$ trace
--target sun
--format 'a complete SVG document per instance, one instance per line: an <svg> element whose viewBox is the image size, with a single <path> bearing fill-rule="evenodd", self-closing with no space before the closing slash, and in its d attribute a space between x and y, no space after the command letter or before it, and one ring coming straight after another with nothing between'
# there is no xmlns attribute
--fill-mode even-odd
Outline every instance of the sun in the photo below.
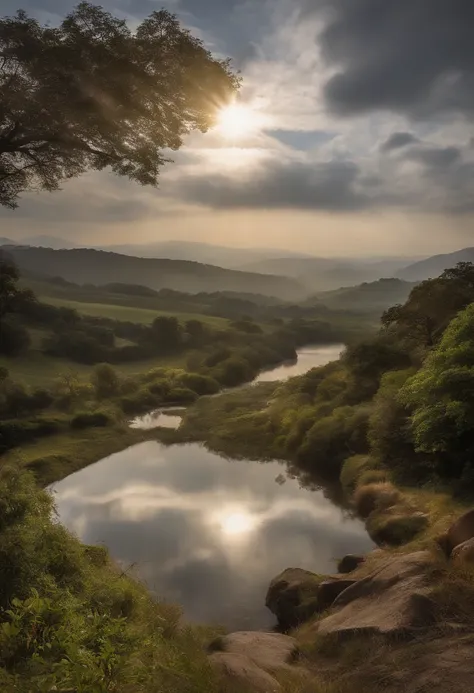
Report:
<svg viewBox="0 0 474 693"><path fill-rule="evenodd" d="M233 103L221 109L217 118L217 128L222 135L229 139L237 139L242 138L258 129L260 123L260 119L257 113L249 106L238 103Z"/></svg>
<svg viewBox="0 0 474 693"><path fill-rule="evenodd" d="M248 533L254 529L256 524L254 518L249 514L241 512L235 512L221 517L219 522L221 530L225 535L232 536L242 535Z"/></svg>

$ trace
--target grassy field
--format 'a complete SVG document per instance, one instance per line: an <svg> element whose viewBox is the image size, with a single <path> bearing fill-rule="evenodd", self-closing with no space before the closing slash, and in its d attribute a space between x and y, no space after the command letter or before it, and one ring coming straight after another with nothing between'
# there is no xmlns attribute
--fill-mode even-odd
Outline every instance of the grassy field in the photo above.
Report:
<svg viewBox="0 0 474 693"><path fill-rule="evenodd" d="M162 311L144 308L104 303L90 303L48 296L39 296L40 300L55 306L72 308L85 315L109 318L124 321L146 324L151 324L157 316L170 316L177 317L180 322L184 323L189 320L198 320L211 326L218 328L225 328L229 323L228 319L194 313L179 313L168 311Z"/></svg>
<svg viewBox="0 0 474 693"><path fill-rule="evenodd" d="M12 378L34 387L50 386L53 380L63 373L72 371L77 374L80 379L84 380L88 379L94 367L80 364L64 359L60 359L47 356L38 351L32 350L22 356L13 358L0 357L0 367L7 368ZM118 372L128 376L144 372L157 367L184 367L187 355L183 353L175 356L161 357L125 364L121 364L115 367Z"/></svg>

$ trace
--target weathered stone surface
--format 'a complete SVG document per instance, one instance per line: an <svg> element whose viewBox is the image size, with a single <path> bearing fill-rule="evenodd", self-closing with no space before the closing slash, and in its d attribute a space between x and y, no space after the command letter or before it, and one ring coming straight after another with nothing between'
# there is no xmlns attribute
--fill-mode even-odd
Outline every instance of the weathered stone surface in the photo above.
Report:
<svg viewBox="0 0 474 693"><path fill-rule="evenodd" d="M269 586L266 598L266 606L277 618L280 627L286 630L293 628L306 621L319 610L318 599L318 586L325 578L305 570L293 568L289 568L274 579Z"/></svg>
<svg viewBox="0 0 474 693"><path fill-rule="evenodd" d="M474 564L474 538L472 538L455 547L451 553L451 557L454 562L462 564Z"/></svg>
<svg viewBox="0 0 474 693"><path fill-rule="evenodd" d="M320 611L323 611L331 607L338 596L345 590L355 584L355 580L337 578L332 580L326 580L319 585L317 597L317 603Z"/></svg>
<svg viewBox="0 0 474 693"><path fill-rule="evenodd" d="M247 657L251 660L258 666L271 672L284 667L292 661L297 650L295 639L285 635L277 633L269 633L254 631L243 631L229 634L221 639L221 645L224 652L241 655Z"/></svg>
<svg viewBox="0 0 474 693"><path fill-rule="evenodd" d="M431 554L425 550L411 554L389 558L371 575L356 582L344 590L336 599L333 605L334 612L315 626L320 634L336 633L342 635L347 635L365 632L375 634L392 634L401 633L427 625L432 621L432 603L429 598L430 587L426 569L432 561Z"/></svg>
<svg viewBox="0 0 474 693"><path fill-rule="evenodd" d="M277 680L270 674L259 667L249 658L241 654L222 652L209 655L209 660L211 665L219 674L222 678L224 683L223 690L227 690L233 686L239 685L248 690L257 693L280 693L281 687Z"/></svg>
<svg viewBox="0 0 474 693"><path fill-rule="evenodd" d="M360 564L364 562L365 558L359 555L348 554L341 559L338 563L338 572L341 574L347 574L352 572L358 568Z"/></svg>
<svg viewBox="0 0 474 693"><path fill-rule="evenodd" d="M446 549L448 556L459 545L474 537L474 510L471 510L460 517L457 521L452 524L447 533Z"/></svg>

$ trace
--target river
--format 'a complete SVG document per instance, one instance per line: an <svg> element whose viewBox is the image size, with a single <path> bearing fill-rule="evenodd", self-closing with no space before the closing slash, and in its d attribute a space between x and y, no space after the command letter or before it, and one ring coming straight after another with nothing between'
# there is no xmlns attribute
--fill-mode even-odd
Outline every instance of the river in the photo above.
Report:
<svg viewBox="0 0 474 693"><path fill-rule="evenodd" d="M165 446L152 440L128 448L80 471L54 485L53 490L60 520L84 542L105 545L122 568L141 579L157 597L181 604L186 620L220 624L232 630L270 628L275 621L264 605L266 590L271 579L286 567L299 567L322 573L334 572L336 559L349 552L365 552L373 546L362 523L336 505L322 492L300 488L298 481L287 475L285 465L277 461L261 463L250 460L229 460L196 444ZM301 349L298 360L300 373L338 357L341 346ZM295 374L298 364L281 366L260 376L257 380L281 380Z"/></svg>

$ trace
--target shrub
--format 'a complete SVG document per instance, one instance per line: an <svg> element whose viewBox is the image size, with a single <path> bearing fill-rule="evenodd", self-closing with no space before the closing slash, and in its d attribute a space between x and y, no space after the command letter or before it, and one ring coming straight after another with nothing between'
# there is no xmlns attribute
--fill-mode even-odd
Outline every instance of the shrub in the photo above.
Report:
<svg viewBox="0 0 474 693"><path fill-rule="evenodd" d="M25 351L30 345L30 337L28 331L14 320L10 318L2 319L0 327L0 354L10 357L13 357L18 355Z"/></svg>
<svg viewBox="0 0 474 693"><path fill-rule="evenodd" d="M345 490L352 492L356 487L360 477L374 463L368 455L355 455L346 459L342 467L340 475L340 483Z"/></svg>
<svg viewBox="0 0 474 693"><path fill-rule="evenodd" d="M364 486L376 483L383 483L389 481L389 476L387 471L380 469L368 469L361 473L357 480L357 486Z"/></svg>
<svg viewBox="0 0 474 693"><path fill-rule="evenodd" d="M92 427L104 427L108 425L110 421L109 416L105 412L99 411L87 412L80 413L73 417L70 424L71 428L80 430Z"/></svg>
<svg viewBox="0 0 474 693"><path fill-rule="evenodd" d="M113 367L103 362L95 367L91 376L91 383L94 389L97 399L106 399L114 396L119 392L120 386L120 377Z"/></svg>
<svg viewBox="0 0 474 693"><path fill-rule="evenodd" d="M215 379L209 376L202 375L195 373L188 373L184 372L179 378L179 384L183 387L191 390L199 395L208 395L217 393L220 389L219 384Z"/></svg>
<svg viewBox="0 0 474 693"><path fill-rule="evenodd" d="M216 380L225 386L230 387L236 386L241 384L252 378L253 372L251 366L241 358L233 357L225 360L219 364L219 366L214 373Z"/></svg>
<svg viewBox="0 0 474 693"><path fill-rule="evenodd" d="M386 544L392 546L400 546L414 539L421 531L425 529L428 523L427 517L423 513L407 514L402 508L399 513L389 514L389 515L374 513L368 518L367 529L372 539L378 544Z"/></svg>
<svg viewBox="0 0 474 693"><path fill-rule="evenodd" d="M386 509L400 501L401 495L399 491L389 482L383 483L374 483L364 486L359 486L354 495L354 502L357 513L364 519L368 518L374 511Z"/></svg>
<svg viewBox="0 0 474 693"><path fill-rule="evenodd" d="M177 388L170 389L170 391L167 397L168 403L173 404L185 404L194 402L198 397L195 392L187 388Z"/></svg>
<svg viewBox="0 0 474 693"><path fill-rule="evenodd" d="M60 422L54 419L45 419L31 420L17 419L13 420L0 421L0 451L5 451L12 448L40 437L45 437L57 433L60 429Z"/></svg>

